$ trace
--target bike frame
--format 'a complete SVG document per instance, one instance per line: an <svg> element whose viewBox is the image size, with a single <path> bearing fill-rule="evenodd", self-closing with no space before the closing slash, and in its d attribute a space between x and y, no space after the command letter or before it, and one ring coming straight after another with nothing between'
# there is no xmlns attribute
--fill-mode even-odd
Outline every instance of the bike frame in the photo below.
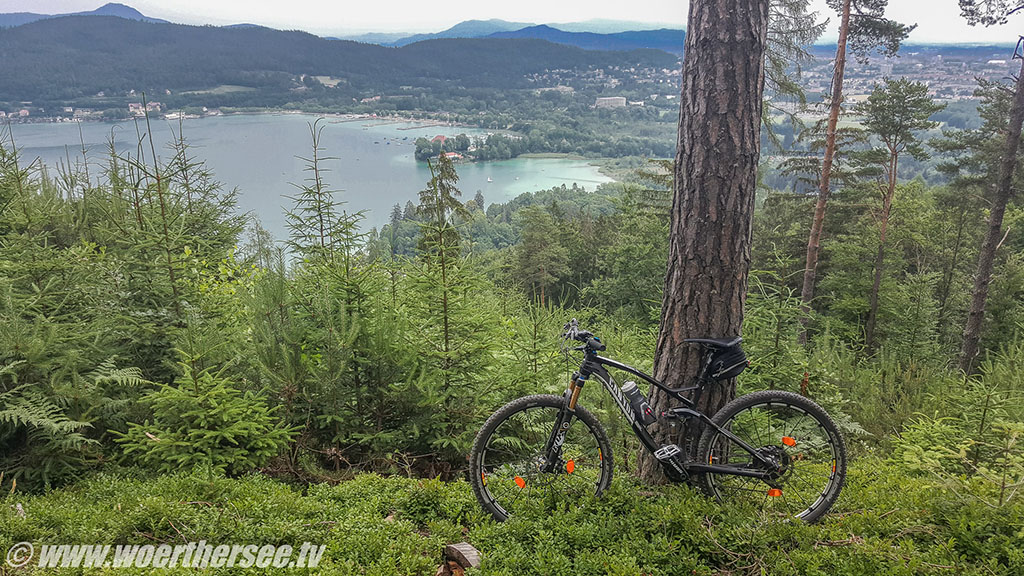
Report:
<svg viewBox="0 0 1024 576"><path fill-rule="evenodd" d="M561 446L572 420L579 396L585 383L595 376L613 398L635 434L648 452L653 454L659 447L647 428L637 418L628 400L614 381L606 367L614 368L634 375L656 387L685 406L670 410L672 416L686 421L694 418L725 436L752 456L763 468L741 468L686 461L683 466L686 473L718 473L766 479L777 465L760 454L756 449L727 430L716 425L709 416L698 410L696 406L704 387L712 381L706 377L711 355L705 355L704 365L693 387L673 389L636 368L609 358L600 356L594 351L586 347L584 360L564 395L565 401L546 445L545 456L545 472L556 470ZM682 395L687 392L695 392L693 401Z"/></svg>

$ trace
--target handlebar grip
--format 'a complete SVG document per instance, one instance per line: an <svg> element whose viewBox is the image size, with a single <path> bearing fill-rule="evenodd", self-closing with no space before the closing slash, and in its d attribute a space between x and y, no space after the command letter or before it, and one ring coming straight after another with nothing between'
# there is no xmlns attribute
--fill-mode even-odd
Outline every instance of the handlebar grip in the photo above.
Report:
<svg viewBox="0 0 1024 576"><path fill-rule="evenodd" d="M606 345L595 338L589 335L586 339L587 346L594 350L598 351L602 351L606 349Z"/></svg>

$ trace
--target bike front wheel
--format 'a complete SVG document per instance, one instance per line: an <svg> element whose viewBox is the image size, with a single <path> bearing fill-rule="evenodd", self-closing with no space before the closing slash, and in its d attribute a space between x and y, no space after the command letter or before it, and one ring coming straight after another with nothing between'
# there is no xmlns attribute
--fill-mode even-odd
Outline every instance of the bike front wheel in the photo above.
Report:
<svg viewBox="0 0 1024 576"><path fill-rule="evenodd" d="M613 467L610 443L602 426L590 412L578 405L568 428L560 439L557 461L553 467L546 466L545 448L551 438L564 402L563 397L551 395L534 395L518 399L504 406L488 419L476 437L470 456L470 477L473 490L482 507L500 522L529 509L554 511L576 506L589 497L598 496L610 485Z"/></svg>
<svg viewBox="0 0 1024 576"><path fill-rule="evenodd" d="M702 478L703 487L711 495L721 501L752 506L768 516L798 518L807 522L814 522L827 512L837 499L845 481L847 454L844 440L833 420L820 406L805 397L789 392L770 390L745 395L730 402L715 414L712 420L720 429L725 430L776 464L765 479L724 472L705 473ZM725 433L708 425L698 445L698 461L742 472L763 471L767 468Z"/></svg>

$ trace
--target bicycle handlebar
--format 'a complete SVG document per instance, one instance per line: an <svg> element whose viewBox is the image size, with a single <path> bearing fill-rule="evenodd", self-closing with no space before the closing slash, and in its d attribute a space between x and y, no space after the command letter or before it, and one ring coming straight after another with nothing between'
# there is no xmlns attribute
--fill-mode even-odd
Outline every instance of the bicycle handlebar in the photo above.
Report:
<svg viewBox="0 0 1024 576"><path fill-rule="evenodd" d="M565 331L563 338L576 340L585 343L586 349L597 351L602 351L606 349L606 345L600 341L600 339L588 331L579 329L578 323L577 319L573 318L564 327Z"/></svg>

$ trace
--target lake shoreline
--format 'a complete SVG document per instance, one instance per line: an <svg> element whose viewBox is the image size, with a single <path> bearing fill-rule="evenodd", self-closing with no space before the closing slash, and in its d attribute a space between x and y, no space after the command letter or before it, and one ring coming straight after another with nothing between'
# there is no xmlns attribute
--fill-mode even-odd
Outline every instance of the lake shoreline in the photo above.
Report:
<svg viewBox="0 0 1024 576"><path fill-rule="evenodd" d="M262 114L237 114L202 118L152 122L151 127L159 156L168 159L167 144L176 140L181 128L195 158L206 165L225 189L239 188L239 212L252 212L278 239L288 235L284 212L292 204L287 198L308 177L302 157L309 157L310 138L308 122L317 115L266 113ZM338 190L338 200L346 203L346 211L367 211L361 227L367 229L384 225L394 204L418 203L418 195L431 177L426 164L415 160L413 142L420 134L401 129L407 125L394 122L378 123L371 117L359 122L323 122L323 146L328 185ZM480 191L489 203L505 203L521 194L575 183L590 190L615 179L602 174L590 159L525 155L513 159L470 162L459 165L459 187L466 201ZM82 138L89 155L89 166L99 166L107 152L109 139L114 133L118 152L135 154L136 136L133 120L116 123L54 123L13 125L15 140L27 161L36 158L49 168L81 158ZM451 136L463 132L471 136L485 133L480 129L445 126L421 126L430 138L437 133Z"/></svg>
<svg viewBox="0 0 1024 576"><path fill-rule="evenodd" d="M148 115L148 121L161 120L172 121L182 119L199 119L248 115L303 115L321 118L341 118L345 121L357 121L366 120L399 123L418 123L426 127L437 126L479 129L479 127L468 124L443 120L396 115L382 116L370 113L312 112L296 109L272 108L217 108L198 114L187 114L180 110ZM91 115L78 117L56 116L35 116L21 117L12 115L4 119L10 126L41 124L115 124L127 121L139 120L143 121L147 120L147 115L130 115L120 118L111 118Z"/></svg>

